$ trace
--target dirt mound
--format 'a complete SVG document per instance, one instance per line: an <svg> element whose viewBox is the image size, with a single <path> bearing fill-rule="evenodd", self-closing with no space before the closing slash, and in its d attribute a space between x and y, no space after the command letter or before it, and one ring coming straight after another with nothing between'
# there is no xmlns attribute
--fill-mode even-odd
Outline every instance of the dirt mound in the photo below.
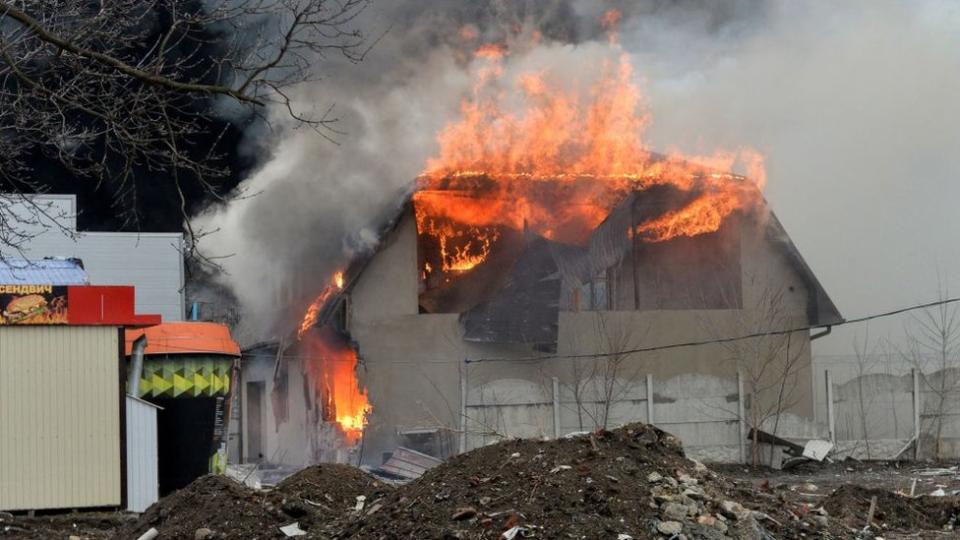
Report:
<svg viewBox="0 0 960 540"><path fill-rule="evenodd" d="M886 531L941 530L952 523L960 508L956 498L906 498L884 491L845 485L830 496L822 508L763 482L728 479L685 457L678 439L652 426L633 424L620 429L549 441L513 440L481 448L455 457L407 485L393 489L357 469L341 465L319 465L301 471L268 491L254 491L221 476L206 476L155 504L135 523L120 530L116 538L133 538L155 526L164 538L284 538L278 527L298 522L311 538L381 540L408 538L438 539L607 538L631 539L686 538L690 540L831 538L854 539L864 524L871 496L878 496L875 523Z"/></svg>
<svg viewBox="0 0 960 540"><path fill-rule="evenodd" d="M284 523L268 510L265 503L266 494L254 491L224 476L208 475L196 480L184 488L175 492L149 507L134 524L119 531L116 538L136 538L154 526L160 533L162 538L194 539L198 529L209 529L214 536L210 538L268 538L280 536L277 526Z"/></svg>
<svg viewBox="0 0 960 540"><path fill-rule="evenodd" d="M161 532L161 538L182 539L206 538L221 539L285 538L278 528L298 521L301 528L315 535L319 534L336 519L349 515L356 506L358 496L363 496L365 506L373 503L389 492L389 488L358 469L349 466L324 464L307 468L284 480L275 489L267 491L252 490L224 476L206 475L151 506L135 523L120 530L115 538L135 538L152 527Z"/></svg>
<svg viewBox="0 0 960 540"><path fill-rule="evenodd" d="M355 467L339 464L321 464L304 469L287 478L277 485L273 493L321 504L339 516L356 506L358 495L370 500L375 500L390 492L393 489Z"/></svg>
<svg viewBox="0 0 960 540"><path fill-rule="evenodd" d="M359 517L345 521L336 538L390 539L409 538L475 539L486 538L662 538L682 534L691 539L756 538L796 538L817 530L815 525L791 514L787 506L770 494L769 500L733 485L695 462L686 459L678 439L651 426L635 424L613 431L552 441L515 440L481 448L456 457L426 473L420 480L402 487ZM733 499L735 492L745 497L765 511L755 512Z"/></svg>
<svg viewBox="0 0 960 540"><path fill-rule="evenodd" d="M855 485L844 485L835 490L826 500L823 506L832 515L852 527L865 527L872 497L877 497L877 502L873 521L875 525L885 526L891 529L911 530L930 529L935 530L960 524L960 497L941 497L925 496L914 498L907 497L884 490L867 488Z"/></svg>

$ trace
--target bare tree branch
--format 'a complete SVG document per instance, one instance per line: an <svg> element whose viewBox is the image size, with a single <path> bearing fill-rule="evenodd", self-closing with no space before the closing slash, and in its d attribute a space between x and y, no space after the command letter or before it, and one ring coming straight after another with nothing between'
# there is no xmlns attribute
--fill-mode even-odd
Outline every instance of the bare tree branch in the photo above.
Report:
<svg viewBox="0 0 960 540"><path fill-rule="evenodd" d="M320 79L320 62L334 51L350 62L360 62L371 46L358 28L358 18L371 0L115 0L111 2L87 2L83 0L0 0L0 192L27 194L42 193L47 184L28 165L38 159L56 162L72 175L108 188L117 212L129 226L138 229L137 194L152 183L169 181L185 224L191 211L186 190L216 199L223 196L222 181L230 172L218 144L227 118L262 118L283 114L293 125L307 125L334 143L340 135L330 103L301 112L294 97L298 85ZM15 234L0 234L0 252L17 249L28 237ZM188 244L195 248L195 232L187 228ZM15 220L4 219L9 231Z"/></svg>

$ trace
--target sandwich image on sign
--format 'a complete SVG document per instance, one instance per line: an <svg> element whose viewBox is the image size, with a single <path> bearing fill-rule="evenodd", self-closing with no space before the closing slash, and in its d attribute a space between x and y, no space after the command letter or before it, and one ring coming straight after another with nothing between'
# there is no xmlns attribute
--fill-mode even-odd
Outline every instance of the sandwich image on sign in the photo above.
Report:
<svg viewBox="0 0 960 540"><path fill-rule="evenodd" d="M36 294L32 294L13 298L7 305L3 312L3 316L11 323L15 323L29 319L47 311L48 307L48 302L43 296Z"/></svg>
<svg viewBox="0 0 960 540"><path fill-rule="evenodd" d="M26 295L0 295L0 305L4 306L0 320L0 324L62 324L67 322L66 311L66 298L62 295L24 294Z"/></svg>

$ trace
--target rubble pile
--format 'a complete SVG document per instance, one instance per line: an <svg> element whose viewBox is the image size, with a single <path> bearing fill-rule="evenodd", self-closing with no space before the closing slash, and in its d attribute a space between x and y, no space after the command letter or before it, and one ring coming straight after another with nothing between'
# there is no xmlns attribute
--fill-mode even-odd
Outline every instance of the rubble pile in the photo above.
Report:
<svg viewBox="0 0 960 540"><path fill-rule="evenodd" d="M453 458L391 494L381 505L343 523L344 527L333 535L338 538L390 539L411 538L466 539L495 538L614 538L622 540L648 538L698 539L753 538L797 538L830 532L830 519L807 508L800 510L775 496L730 482L685 457L678 439L652 426L634 424L616 430L551 441L514 440L482 448Z"/></svg>
<svg viewBox="0 0 960 540"><path fill-rule="evenodd" d="M549 441L515 440L490 445L452 458L409 484L393 488L348 465L319 465L304 470L266 491L253 490L222 476L206 476L152 506L138 521L120 529L115 538L131 539L155 527L161 538L206 539L233 538L277 538L303 534L306 538L384 540L415 538L451 540L549 538L580 538L702 540L750 539L755 540L817 538L845 539L894 538L893 531L951 531L960 512L957 497L904 497L886 491L845 485L828 497L802 497L788 489L771 488L769 483L729 479L686 457L678 439L654 427L636 423L623 428Z"/></svg>
<svg viewBox="0 0 960 540"><path fill-rule="evenodd" d="M262 531L276 530L277 518L268 511L264 504L265 493L260 493L245 487L224 476L208 475L196 480L186 487L162 499L148 508L135 523L124 528L118 533L117 538L136 538L154 527L166 538L217 538L220 531L228 532L231 537L244 531L255 531L262 536Z"/></svg>
<svg viewBox="0 0 960 540"><path fill-rule="evenodd" d="M210 475L199 478L188 486L166 497L150 507L136 522L120 530L115 538L137 538L152 528L156 528L162 538L192 539L197 540L228 538L284 538L279 528L295 523L303 530L318 531L353 512L358 505L363 506L368 500L374 503L392 489L356 468L337 464L324 464L307 468L281 482L275 489L262 491L253 490L224 476Z"/></svg>
<svg viewBox="0 0 960 540"><path fill-rule="evenodd" d="M391 487L358 469L349 465L335 464L323 464L304 469L282 481L272 493L279 498L281 506L288 509L298 505L305 507L313 521L326 521L342 517L350 512L358 512L357 508L369 507L392 491Z"/></svg>
<svg viewBox="0 0 960 540"><path fill-rule="evenodd" d="M941 530L952 531L956 528L960 528L960 497L948 497L924 496L912 498L881 489L877 489L848 484L838 488L824 501L824 508L838 519L852 527L864 527L869 513L872 500L876 498L875 508L871 525L878 529L917 530Z"/></svg>

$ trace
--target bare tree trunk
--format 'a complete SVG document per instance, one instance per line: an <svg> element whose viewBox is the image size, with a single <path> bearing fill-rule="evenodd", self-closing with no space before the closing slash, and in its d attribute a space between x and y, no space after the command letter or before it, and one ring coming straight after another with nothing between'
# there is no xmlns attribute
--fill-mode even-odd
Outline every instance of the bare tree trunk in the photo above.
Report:
<svg viewBox="0 0 960 540"><path fill-rule="evenodd" d="M871 452L868 433L866 410L863 393L863 375L861 372L858 381L858 392L859 412L863 441L865 445L866 457L869 461L871 458Z"/></svg>

